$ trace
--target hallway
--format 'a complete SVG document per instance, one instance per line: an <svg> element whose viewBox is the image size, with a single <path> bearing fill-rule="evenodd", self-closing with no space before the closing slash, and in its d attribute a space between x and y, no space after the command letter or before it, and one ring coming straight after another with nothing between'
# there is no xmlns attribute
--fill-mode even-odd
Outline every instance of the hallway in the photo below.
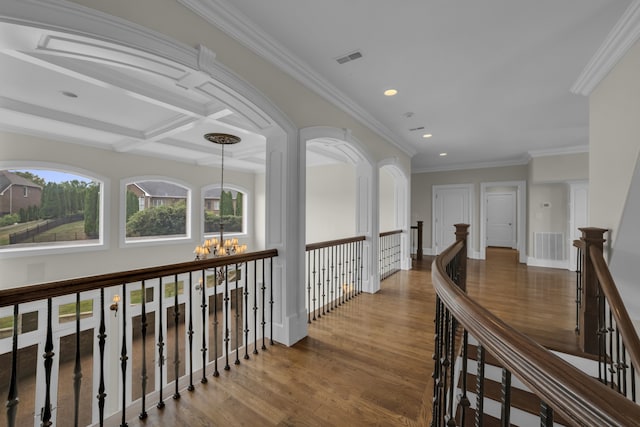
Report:
<svg viewBox="0 0 640 427"><path fill-rule="evenodd" d="M425 260L412 271L402 271L383 281L381 291L374 295L362 294L322 317L309 326L309 336L290 348L275 345L228 371L221 371L219 379L210 376L207 384L196 384L194 392L183 391L181 400L166 399L166 406L161 412L153 406L146 421L139 421L135 412L128 413L129 425L158 426L274 425L287 426L398 425L423 426L430 417L434 296L430 275L430 260ZM489 256L486 262L469 260L469 293L503 319L540 342L570 351L575 349L574 273L563 270L533 268ZM107 425L118 425L119 415Z"/></svg>

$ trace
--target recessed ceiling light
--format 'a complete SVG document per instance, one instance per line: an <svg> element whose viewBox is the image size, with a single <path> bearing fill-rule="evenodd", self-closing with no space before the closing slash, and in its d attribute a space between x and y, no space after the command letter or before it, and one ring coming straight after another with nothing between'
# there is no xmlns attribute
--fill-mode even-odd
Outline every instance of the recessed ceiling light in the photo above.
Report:
<svg viewBox="0 0 640 427"><path fill-rule="evenodd" d="M442 157L447 156L447 153L445 152L438 154Z"/></svg>
<svg viewBox="0 0 640 427"><path fill-rule="evenodd" d="M428 133L427 134L423 134L422 137L426 139L426 138L430 138L434 135Z"/></svg>
<svg viewBox="0 0 640 427"><path fill-rule="evenodd" d="M395 89L388 89L384 91L384 95L387 96L393 96L397 94L399 92Z"/></svg>
<svg viewBox="0 0 640 427"><path fill-rule="evenodd" d="M67 97L72 98L78 98L78 95L72 92L68 91L61 91L61 94Z"/></svg>

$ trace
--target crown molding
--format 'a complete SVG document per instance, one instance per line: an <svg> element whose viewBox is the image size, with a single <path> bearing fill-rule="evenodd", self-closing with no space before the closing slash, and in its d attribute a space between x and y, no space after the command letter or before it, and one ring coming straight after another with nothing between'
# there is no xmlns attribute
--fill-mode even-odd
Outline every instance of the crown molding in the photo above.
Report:
<svg viewBox="0 0 640 427"><path fill-rule="evenodd" d="M629 6L608 35L604 42L596 52L569 91L575 94L589 96L592 92L640 37L640 0L634 0Z"/></svg>
<svg viewBox="0 0 640 427"><path fill-rule="evenodd" d="M511 160L491 162L480 162L460 164L421 168L412 168L411 174L420 173L445 172L450 171L465 170L480 169L504 167L515 166L520 166L528 164L529 160L528 156L525 155L520 158Z"/></svg>
<svg viewBox="0 0 640 427"><path fill-rule="evenodd" d="M549 149L541 150L534 150L527 153L530 158L544 157L561 155L574 154L589 153L589 145L581 145L579 146L565 147Z"/></svg>
<svg viewBox="0 0 640 427"><path fill-rule="evenodd" d="M256 25L248 18L225 0L177 0L182 4L225 33L306 86L339 108L353 117L406 154L411 157L417 153L416 149L407 142L399 142L390 129L376 119L367 111L345 95L301 60L294 55Z"/></svg>

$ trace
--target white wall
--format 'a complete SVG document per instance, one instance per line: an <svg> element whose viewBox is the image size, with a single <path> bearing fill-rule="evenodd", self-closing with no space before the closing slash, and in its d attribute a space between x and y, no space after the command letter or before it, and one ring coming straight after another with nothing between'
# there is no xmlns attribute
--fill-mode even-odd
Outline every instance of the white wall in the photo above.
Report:
<svg viewBox="0 0 640 427"><path fill-rule="evenodd" d="M526 181L528 170L526 165L466 170L422 173L412 174L411 185L411 224L415 225L418 220L424 221L423 241L426 249L431 245L432 237L431 227L432 215L432 185L473 184L475 197L473 204L473 226L471 230L474 244L473 251L479 252L480 232L479 222L480 212L480 183L485 182Z"/></svg>
<svg viewBox="0 0 640 427"><path fill-rule="evenodd" d="M381 232L397 230L396 214L396 210L395 179L385 168L381 168L379 178L379 228Z"/></svg>
<svg viewBox="0 0 640 427"><path fill-rule="evenodd" d="M561 183L554 183L552 184L534 184L529 186L529 216L528 221L529 227L528 252L530 256L534 256L534 234L537 232L559 232L563 233L566 241L568 234L568 216L569 188L567 184ZM564 259L568 258L568 249L565 243L564 254Z"/></svg>
<svg viewBox="0 0 640 427"><path fill-rule="evenodd" d="M590 187L589 212L591 225L611 230L611 235L613 245L619 232L621 218L640 148L640 81L638 77L640 70L640 42L636 42L591 94L589 99L590 117L590 151L589 174Z"/></svg>
<svg viewBox="0 0 640 427"><path fill-rule="evenodd" d="M356 170L352 165L344 164L337 164L324 166L308 167L306 178L306 242L311 243L356 236Z"/></svg>

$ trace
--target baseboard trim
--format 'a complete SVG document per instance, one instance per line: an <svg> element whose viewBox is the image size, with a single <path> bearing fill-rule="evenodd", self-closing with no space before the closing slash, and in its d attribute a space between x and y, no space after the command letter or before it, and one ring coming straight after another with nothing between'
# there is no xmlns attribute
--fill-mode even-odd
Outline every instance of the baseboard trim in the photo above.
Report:
<svg viewBox="0 0 640 427"><path fill-rule="evenodd" d="M527 266L541 267L563 269L570 270L569 261L567 260L551 260L539 259L532 257L527 257Z"/></svg>

